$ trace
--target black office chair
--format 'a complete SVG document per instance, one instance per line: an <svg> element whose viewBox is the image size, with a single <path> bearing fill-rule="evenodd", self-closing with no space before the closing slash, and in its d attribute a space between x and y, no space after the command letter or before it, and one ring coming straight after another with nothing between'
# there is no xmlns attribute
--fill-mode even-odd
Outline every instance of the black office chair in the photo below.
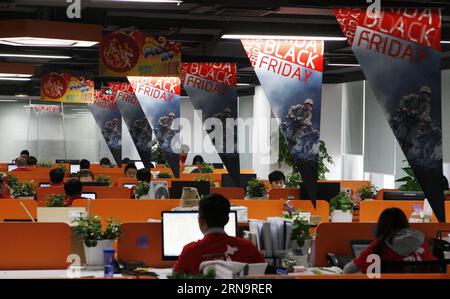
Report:
<svg viewBox="0 0 450 299"><path fill-rule="evenodd" d="M381 272L384 273L446 273L446 268L450 261L448 260L419 261L389 261L383 260L381 263Z"/></svg>

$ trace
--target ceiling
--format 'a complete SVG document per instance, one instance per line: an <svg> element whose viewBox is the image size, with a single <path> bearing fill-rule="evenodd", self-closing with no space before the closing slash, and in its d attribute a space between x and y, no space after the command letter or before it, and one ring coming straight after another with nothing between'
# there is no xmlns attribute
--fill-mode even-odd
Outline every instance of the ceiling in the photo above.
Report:
<svg viewBox="0 0 450 299"><path fill-rule="evenodd" d="M238 66L238 82L253 84L249 86L238 87L241 95L254 93L252 85L259 84L256 76L250 65L242 46L238 40L224 40L220 38L223 33L271 34L329 36L343 36L338 24L329 7L335 6L348 7L364 7L368 5L365 0L306 1L232 0L185 0L179 5L172 3L141 3L112 0L81 0L82 5L81 20L69 20L66 15L67 0L0 0L0 20L17 19L36 19L86 23L103 25L104 34L120 28L138 29L148 34L167 35L169 39L182 42L182 61L187 62L193 61L216 62L236 62ZM83 74L94 79L98 85L107 80L98 76L98 48L22 48L0 45L0 53L43 54L70 55L72 59L66 60L0 58L2 62L32 63L37 67L32 81L24 82L14 82L0 81L0 95L12 95L23 93L33 96L39 96L40 75L48 71L68 72ZM324 83L335 83L359 80L364 78L359 67L343 67L329 66L328 63L356 63L356 59L346 41L326 42L325 49ZM382 7L442 7L442 40L450 40L450 1L396 1L382 0ZM443 68L450 68L450 45L443 44Z"/></svg>

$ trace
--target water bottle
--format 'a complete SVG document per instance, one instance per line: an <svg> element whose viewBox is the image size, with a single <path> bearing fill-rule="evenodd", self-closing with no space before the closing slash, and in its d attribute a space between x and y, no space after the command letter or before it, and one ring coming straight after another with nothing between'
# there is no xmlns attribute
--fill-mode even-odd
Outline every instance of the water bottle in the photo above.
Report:
<svg viewBox="0 0 450 299"><path fill-rule="evenodd" d="M115 250L112 248L106 248L103 250L104 256L104 277L113 277L114 275L114 260Z"/></svg>

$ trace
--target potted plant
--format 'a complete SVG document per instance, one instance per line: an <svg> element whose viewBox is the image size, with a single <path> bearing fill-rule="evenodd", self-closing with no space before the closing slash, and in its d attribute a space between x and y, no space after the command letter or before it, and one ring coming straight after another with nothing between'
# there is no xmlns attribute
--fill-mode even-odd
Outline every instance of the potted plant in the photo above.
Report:
<svg viewBox="0 0 450 299"><path fill-rule="evenodd" d="M110 176L101 175L97 175L95 181L98 182L103 182L108 183L108 186L111 186L112 185L112 181Z"/></svg>
<svg viewBox="0 0 450 299"><path fill-rule="evenodd" d="M65 194L51 194L49 195L48 196L47 207L64 207Z"/></svg>
<svg viewBox="0 0 450 299"><path fill-rule="evenodd" d="M167 172L160 172L159 174L158 172L157 178L172 178L172 176Z"/></svg>
<svg viewBox="0 0 450 299"><path fill-rule="evenodd" d="M292 173L287 176L286 181L286 187L289 188L300 188L300 185L302 181L302 178L299 172L297 172L293 171Z"/></svg>
<svg viewBox="0 0 450 299"><path fill-rule="evenodd" d="M246 198L249 199L265 199L267 195L267 187L263 180L257 179L252 179L248 181L248 183L246 191Z"/></svg>
<svg viewBox="0 0 450 299"><path fill-rule="evenodd" d="M312 242L313 234L310 229L311 228L311 224L299 214L300 211L290 213L284 217L291 219L292 223L292 229L290 237L291 242L290 248L283 259L283 263L290 266L285 268L290 268L294 265L301 266L299 265L308 266L309 254Z"/></svg>
<svg viewBox="0 0 450 299"><path fill-rule="evenodd" d="M48 168L51 168L53 165L54 164L50 161L39 161L37 164L37 166Z"/></svg>
<svg viewBox="0 0 450 299"><path fill-rule="evenodd" d="M25 199L29 198L34 199L34 198L36 194L36 187L33 181L27 180L19 180L14 176L10 175L8 178L9 185L11 189L11 194L13 198L20 198Z"/></svg>
<svg viewBox="0 0 450 299"><path fill-rule="evenodd" d="M357 189L355 193L352 197L352 199L355 204L355 208L359 208L360 202L367 199L375 199L378 191L376 186L372 184L369 183L364 185Z"/></svg>
<svg viewBox="0 0 450 299"><path fill-rule="evenodd" d="M134 193L135 191L135 198L137 199L146 198L150 190L150 186L148 183L144 182L139 182L139 183L136 187Z"/></svg>
<svg viewBox="0 0 450 299"><path fill-rule="evenodd" d="M78 217L74 221L75 225L73 229L76 234L80 235L83 240L84 248L86 259L86 265L91 268L102 268L104 263L103 258L103 249L108 248L114 248L114 240L123 234L118 223L112 218L108 219L105 229L103 231L101 217L95 215L91 218Z"/></svg>
<svg viewBox="0 0 450 299"><path fill-rule="evenodd" d="M214 169L213 165L209 163L202 163L202 164L199 168L199 172L202 173L213 173Z"/></svg>
<svg viewBox="0 0 450 299"><path fill-rule="evenodd" d="M331 214L331 222L352 222L354 204L351 198L344 192L340 192L339 194L332 198L331 198L329 203Z"/></svg>
<svg viewBox="0 0 450 299"><path fill-rule="evenodd" d="M422 191L422 189L411 167L406 167L401 169L408 175L397 180L395 181L398 182L404 182L403 184L399 186L399 190L402 191Z"/></svg>

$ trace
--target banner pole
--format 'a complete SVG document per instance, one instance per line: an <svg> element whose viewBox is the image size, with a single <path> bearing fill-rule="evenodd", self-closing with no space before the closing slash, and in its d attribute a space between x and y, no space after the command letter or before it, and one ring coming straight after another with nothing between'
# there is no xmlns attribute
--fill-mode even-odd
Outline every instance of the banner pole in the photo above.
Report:
<svg viewBox="0 0 450 299"><path fill-rule="evenodd" d="M64 148L64 153L65 159L68 159L67 154L66 136L65 124L64 109L63 102L60 102L61 107L62 123L63 132Z"/></svg>

